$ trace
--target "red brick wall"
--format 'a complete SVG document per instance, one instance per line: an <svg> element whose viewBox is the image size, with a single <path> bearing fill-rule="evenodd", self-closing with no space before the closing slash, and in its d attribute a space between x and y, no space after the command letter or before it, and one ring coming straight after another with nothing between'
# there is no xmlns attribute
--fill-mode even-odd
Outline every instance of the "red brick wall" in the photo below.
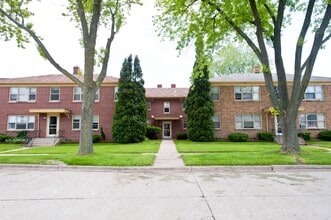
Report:
<svg viewBox="0 0 331 220"><path fill-rule="evenodd" d="M8 115L32 115L35 113L30 113L28 109L49 108L63 108L70 109L71 112L69 118L65 115L61 113L59 122L60 124L60 135L64 135L65 138L75 141L79 141L79 131L72 130L72 115L81 115L81 102L73 102L73 87L60 87L60 102L50 102L49 99L50 87L46 86L47 87L37 87L37 91L36 102L28 103L9 103L9 87L0 87L0 101L1 105L0 114L0 133L6 133L12 135L16 135L16 132L8 132L7 127ZM100 129L102 125L108 141L112 138L111 131L113 115L115 110L114 105L114 87L100 87L100 101L95 103L94 110L94 114L99 115L99 131L92 131L96 134L100 134ZM36 113L35 129L40 130L39 137L45 137L46 133L47 119L47 113L40 113L39 121Z"/></svg>
<svg viewBox="0 0 331 220"><path fill-rule="evenodd" d="M221 130L215 130L215 136L217 137L226 138L230 133L235 132L243 132L249 134L250 138L256 138L256 134L259 132L274 132L275 126L274 118L268 113L263 110L271 107L271 103L267 95L266 86L260 86L260 101L236 101L234 97L234 86L220 86L220 101L215 101L215 114L220 115L221 119ZM329 129L331 128L331 86L323 86L325 101L303 101L301 106L304 110L298 114L315 113L324 113L326 121L326 128ZM235 116L238 114L260 114L262 118L262 124L261 129L235 129ZM305 131L311 132L312 137L317 137L317 134L321 131L320 129L314 130L310 129ZM298 119L297 120L297 125L299 129Z"/></svg>
<svg viewBox="0 0 331 220"><path fill-rule="evenodd" d="M171 121L172 123L172 138L176 138L176 133L181 133L187 131L183 129L183 120L186 116L183 107L183 103L184 99L182 98L175 98L171 99L163 98L150 98L151 104L151 108L148 112L148 119L151 123L151 125L156 126L162 128L162 122L165 121ZM170 113L168 114L164 114L163 110L164 104L164 102L170 102ZM160 117L178 118L180 119L175 120L154 120L157 118L162 118ZM179 117L182 116L182 118Z"/></svg>

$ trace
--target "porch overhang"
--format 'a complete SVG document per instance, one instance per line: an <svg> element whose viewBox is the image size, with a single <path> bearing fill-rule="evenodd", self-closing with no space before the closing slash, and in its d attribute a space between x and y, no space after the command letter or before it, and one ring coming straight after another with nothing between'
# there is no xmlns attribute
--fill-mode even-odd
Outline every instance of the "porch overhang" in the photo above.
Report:
<svg viewBox="0 0 331 220"><path fill-rule="evenodd" d="M270 113L271 112L271 108L273 107L269 107L262 110L266 113ZM303 107L299 107L298 110L298 112L302 112L306 109Z"/></svg>
<svg viewBox="0 0 331 220"><path fill-rule="evenodd" d="M54 109L50 108L44 108L46 109L39 108L41 109L29 109L29 112L32 113L39 113L37 114L42 113L62 113L66 115L68 117L69 117L70 111L69 109L63 108L58 108Z"/></svg>
<svg viewBox="0 0 331 220"><path fill-rule="evenodd" d="M182 118L178 117L155 117L154 120L159 121L170 121L179 120Z"/></svg>

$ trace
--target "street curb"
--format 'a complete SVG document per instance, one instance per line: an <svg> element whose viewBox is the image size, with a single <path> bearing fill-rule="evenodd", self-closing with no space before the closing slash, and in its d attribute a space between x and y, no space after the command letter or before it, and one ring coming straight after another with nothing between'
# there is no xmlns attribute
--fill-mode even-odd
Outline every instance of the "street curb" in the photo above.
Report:
<svg viewBox="0 0 331 220"><path fill-rule="evenodd" d="M76 166L54 165L32 165L0 164L0 170L15 170L38 171L73 171L96 172L169 172L173 171L180 172L271 172L284 171L288 172L305 171L331 171L331 165L281 165L259 166L197 166L175 167L122 167L100 166Z"/></svg>

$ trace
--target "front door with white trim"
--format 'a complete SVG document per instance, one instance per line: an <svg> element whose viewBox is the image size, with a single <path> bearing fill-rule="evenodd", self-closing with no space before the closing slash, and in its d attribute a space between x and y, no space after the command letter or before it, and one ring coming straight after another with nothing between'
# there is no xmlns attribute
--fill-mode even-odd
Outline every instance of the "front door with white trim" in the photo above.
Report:
<svg viewBox="0 0 331 220"><path fill-rule="evenodd" d="M168 139L171 138L171 122L163 122L163 127L162 125L163 129L163 137L164 139Z"/></svg>
<svg viewBox="0 0 331 220"><path fill-rule="evenodd" d="M280 121L279 117L275 116L274 119L275 117L275 135L282 135L282 129L281 131Z"/></svg>
<svg viewBox="0 0 331 220"><path fill-rule="evenodd" d="M47 136L56 136L56 137L58 136L59 126L59 116L57 115L48 115L48 119L47 132Z"/></svg>

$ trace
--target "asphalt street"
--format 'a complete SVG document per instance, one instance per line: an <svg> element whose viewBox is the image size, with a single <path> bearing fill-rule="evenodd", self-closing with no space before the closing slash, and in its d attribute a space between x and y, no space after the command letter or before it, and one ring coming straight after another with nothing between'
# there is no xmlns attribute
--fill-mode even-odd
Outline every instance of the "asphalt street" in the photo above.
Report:
<svg viewBox="0 0 331 220"><path fill-rule="evenodd" d="M264 219L319 219L331 219L331 169L310 169L270 170L251 169L247 170L237 169L221 170L213 169L205 170L171 169L167 170L157 169L82 169L78 168L66 169L14 168L0 167L0 219L62 219L145 219L223 219Z"/></svg>

